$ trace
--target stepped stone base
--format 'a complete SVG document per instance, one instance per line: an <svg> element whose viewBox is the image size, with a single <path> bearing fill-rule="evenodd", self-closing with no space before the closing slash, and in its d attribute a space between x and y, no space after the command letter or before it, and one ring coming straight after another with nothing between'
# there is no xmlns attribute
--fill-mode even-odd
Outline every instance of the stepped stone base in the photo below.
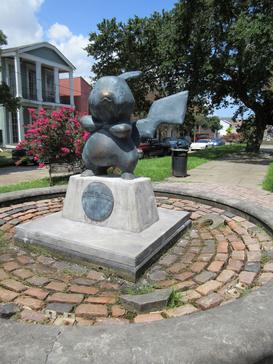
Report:
<svg viewBox="0 0 273 364"><path fill-rule="evenodd" d="M129 232L105 227L96 226L82 222L77 221L73 221L63 217L61 212L56 213L19 225L16 229L15 239L25 243L34 243L43 245L54 250L60 251L69 255L86 259L98 265L110 268L127 279L135 281L153 259L184 230L190 226L189 213L185 212L169 210L158 208L159 220L155 223L140 233Z"/></svg>
<svg viewBox="0 0 273 364"><path fill-rule="evenodd" d="M16 227L15 239L27 243L37 243L73 256L84 258L96 264L110 268L128 279L135 280L152 260L186 228L190 225L189 212L169 210L157 208L155 198L150 179L144 177L128 180L104 176L84 177L77 175L70 178L62 212L55 213L20 225Z"/></svg>

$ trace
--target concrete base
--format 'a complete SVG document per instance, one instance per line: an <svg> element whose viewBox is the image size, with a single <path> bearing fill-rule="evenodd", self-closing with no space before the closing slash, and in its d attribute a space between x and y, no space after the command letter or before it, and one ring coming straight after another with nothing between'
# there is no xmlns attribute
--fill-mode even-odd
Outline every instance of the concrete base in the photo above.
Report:
<svg viewBox="0 0 273 364"><path fill-rule="evenodd" d="M16 227L15 239L25 243L37 243L68 254L86 259L96 264L104 266L114 270L119 274L130 280L135 280L159 252L169 244L184 230L190 225L190 213L186 212L169 210L158 208L159 220L143 231L139 233L118 230L106 227L101 227L77 221L72 221L63 217L61 212L50 215L22 224Z"/></svg>
<svg viewBox="0 0 273 364"><path fill-rule="evenodd" d="M63 216L68 219L98 226L133 232L141 232L156 222L159 218L157 210L156 202L150 178L142 177L131 180L126 180L119 177L100 176L84 177L78 175L70 177L63 209ZM97 183L107 187L111 192L113 200L113 209L108 217L99 221L93 220L86 215L83 207L82 198L84 191L89 187ZM93 198L92 210L102 210L103 206L103 192Z"/></svg>

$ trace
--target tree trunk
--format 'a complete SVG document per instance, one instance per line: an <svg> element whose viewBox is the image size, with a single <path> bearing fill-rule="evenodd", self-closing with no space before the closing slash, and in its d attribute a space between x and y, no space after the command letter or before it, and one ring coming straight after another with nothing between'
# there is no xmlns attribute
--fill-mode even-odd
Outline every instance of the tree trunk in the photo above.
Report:
<svg viewBox="0 0 273 364"><path fill-rule="evenodd" d="M263 140L264 133L266 126L265 117L264 119L263 115L257 115L256 113L255 117L255 121L252 127L251 126L251 131L248 138L247 142L246 151L249 152L258 153L260 149L260 146Z"/></svg>
<svg viewBox="0 0 273 364"><path fill-rule="evenodd" d="M53 186L52 171L52 165L50 161L49 164L49 182L50 186Z"/></svg>

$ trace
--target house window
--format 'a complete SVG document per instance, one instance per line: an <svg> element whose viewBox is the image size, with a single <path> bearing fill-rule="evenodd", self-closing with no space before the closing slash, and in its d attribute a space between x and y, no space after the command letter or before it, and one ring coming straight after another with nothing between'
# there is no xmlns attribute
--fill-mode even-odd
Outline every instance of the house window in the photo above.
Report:
<svg viewBox="0 0 273 364"><path fill-rule="evenodd" d="M15 112L11 112L11 124L12 138L12 142L13 144L18 143L19 140L18 135L18 130L17 113Z"/></svg>
<svg viewBox="0 0 273 364"><path fill-rule="evenodd" d="M28 111L28 107L24 107L22 108L23 114L23 123L24 131L26 132L28 128L29 124L33 123L32 122L32 120L30 112Z"/></svg>
<svg viewBox="0 0 273 364"><path fill-rule="evenodd" d="M43 89L43 97L44 101L53 102L55 102L55 98L54 81L54 74L53 70L45 69L44 70Z"/></svg>
<svg viewBox="0 0 273 364"><path fill-rule="evenodd" d="M14 96L16 95L16 89L15 72L15 68L13 62L7 60L7 73L6 82L8 85L10 89L11 94Z"/></svg>
<svg viewBox="0 0 273 364"><path fill-rule="evenodd" d="M37 99L36 84L36 73L35 66L33 65L27 65L27 98L32 100L36 100Z"/></svg>

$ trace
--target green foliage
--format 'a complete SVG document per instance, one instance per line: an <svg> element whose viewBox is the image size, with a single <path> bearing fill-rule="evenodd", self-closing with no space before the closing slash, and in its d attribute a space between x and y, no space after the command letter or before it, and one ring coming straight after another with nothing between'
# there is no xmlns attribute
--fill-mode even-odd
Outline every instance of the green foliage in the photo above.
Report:
<svg viewBox="0 0 273 364"><path fill-rule="evenodd" d="M262 143L264 132L264 128L260 128L262 127L256 123L253 117L249 117L249 118L243 121L241 125L238 129L238 134L239 132L241 136L241 140L247 144L246 149L247 151L251 152L255 152L259 151L254 146L259 145Z"/></svg>
<svg viewBox="0 0 273 364"><path fill-rule="evenodd" d="M7 84L3 82L0 86L0 105L3 105L7 110L11 112L14 111L20 107L20 98L16 97L13 97ZM7 39L4 33L0 30L0 46L2 45L6 45L7 43ZM1 55L1 47L0 49L0 57Z"/></svg>
<svg viewBox="0 0 273 364"><path fill-rule="evenodd" d="M233 132L233 130L231 126L229 126L226 131L227 135L231 135Z"/></svg>
<svg viewBox="0 0 273 364"><path fill-rule="evenodd" d="M181 292L174 290L172 290L171 294L168 301L168 307L170 308L174 308L180 306L184 304L183 299L183 294Z"/></svg>
<svg viewBox="0 0 273 364"><path fill-rule="evenodd" d="M125 289L125 293L131 295L140 295L150 293L154 291L155 289L154 285L146 284L141 286L136 286L130 287Z"/></svg>
<svg viewBox="0 0 273 364"><path fill-rule="evenodd" d="M268 167L267 173L265 178L263 182L263 189L267 190L271 192L273 192L273 163L271 163Z"/></svg>
<svg viewBox="0 0 273 364"><path fill-rule="evenodd" d="M265 264L273 261L273 258L271 256L267 255L264 253L263 253L261 257L261 259L260 263L262 267L263 268Z"/></svg>
<svg viewBox="0 0 273 364"><path fill-rule="evenodd" d="M134 321L133 320L137 315L137 313L135 312L130 311L126 311L125 316L124 314L124 318L130 321Z"/></svg>
<svg viewBox="0 0 273 364"><path fill-rule="evenodd" d="M140 18L136 16L128 21L127 23L117 22L116 17L109 20L104 19L98 26L98 32L92 32L89 36L89 43L86 49L88 54L94 58L95 62L91 69L96 75L95 80L106 75L118 75L125 71L137 70L144 71L143 76L139 79L129 80L130 86L134 93L136 101L136 111L140 113L147 109L150 102L146 100L146 96L151 92L158 94L160 91L159 80L156 74L159 64L159 54L157 51L159 48L158 29L161 28L164 17L157 13L148 18Z"/></svg>
<svg viewBox="0 0 273 364"><path fill-rule="evenodd" d="M214 132L219 131L222 127L221 123L220 125L220 121L219 117L215 116L211 116L213 117L207 117L208 122L207 123L207 127L211 129L213 133Z"/></svg>
<svg viewBox="0 0 273 364"><path fill-rule="evenodd" d="M13 162L11 153L7 151L3 151L5 152L0 152L0 167L4 167L14 165L14 162Z"/></svg>
<svg viewBox="0 0 273 364"><path fill-rule="evenodd" d="M44 178L42 179L37 180L22 182L8 185L0 186L0 193L12 192L15 191L37 188L49 187L50 186L50 182L49 178ZM62 185L67 184L68 180L68 176L67 178L58 177L60 178L54 178L53 176L53 184L56 185Z"/></svg>
<svg viewBox="0 0 273 364"><path fill-rule="evenodd" d="M0 251L3 250L5 250L9 244L7 240L4 235L4 233L0 231Z"/></svg>
<svg viewBox="0 0 273 364"><path fill-rule="evenodd" d="M242 298L248 295L252 292L252 289L250 288L245 288L241 290L240 291L240 297Z"/></svg>
<svg viewBox="0 0 273 364"><path fill-rule="evenodd" d="M9 87L6 83L2 83L0 86L0 104L4 106L7 110L11 112L14 111L20 107L20 98L16 97L13 97L13 96L10 91Z"/></svg>
<svg viewBox="0 0 273 364"><path fill-rule="evenodd" d="M201 127L205 129L211 129L212 132L215 132L221 129L223 127L221 126L219 117L215 116L211 116L211 117L208 116L203 113L194 113L196 112L192 113L192 119L191 121L195 129L200 126Z"/></svg>
<svg viewBox="0 0 273 364"><path fill-rule="evenodd" d="M5 35L1 29L0 32L0 46L8 44L7 43L7 39Z"/></svg>
<svg viewBox="0 0 273 364"><path fill-rule="evenodd" d="M238 107L238 115L248 107L256 117L251 120L255 126L248 150L259 151L261 136L267 124L272 125L273 115L272 77L273 55L273 11L272 2L268 0L224 1L198 0L179 0L170 12L155 13L149 18L133 18L124 23L118 23L116 19L104 20L98 26L98 33L91 32L87 49L88 54L96 59L92 69L97 78L107 74L118 74L124 70L141 69L144 73L144 78L134 81L133 89L135 93L139 111L145 110L145 95L151 92L159 97L177 92L183 89L189 90L188 110L184 127L192 128L192 113L207 113L210 108L228 104L227 97L231 97Z"/></svg>

